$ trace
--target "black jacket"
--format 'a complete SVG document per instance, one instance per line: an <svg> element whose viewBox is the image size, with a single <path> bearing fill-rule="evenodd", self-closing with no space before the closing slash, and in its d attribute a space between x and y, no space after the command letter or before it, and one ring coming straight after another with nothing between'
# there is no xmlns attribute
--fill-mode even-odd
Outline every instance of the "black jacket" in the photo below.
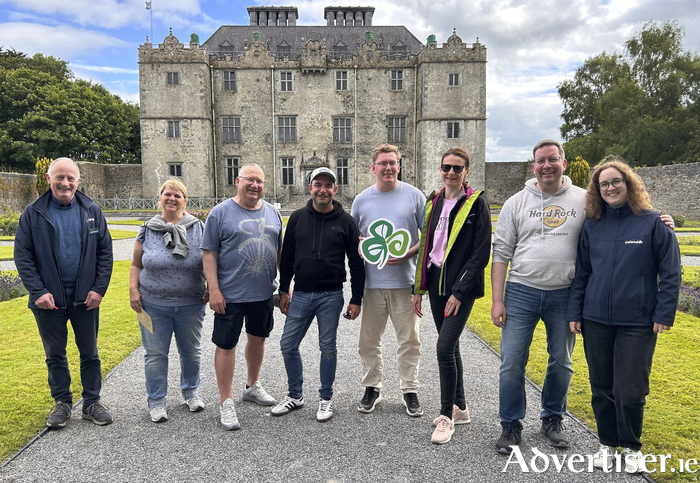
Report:
<svg viewBox="0 0 700 483"><path fill-rule="evenodd" d="M440 295L453 295L463 303L469 297L480 298L484 296L485 282L484 269L489 264L491 244L491 221L489 205L482 192L476 192L471 188L466 188L460 193L455 206L450 213L448 232L451 240L455 237L453 242L449 245L441 271ZM429 255L433 247L434 235L443 207L444 187L439 193L433 192L427 200L425 220L422 233L416 276L416 293L427 293L427 266Z"/></svg>
<svg viewBox="0 0 700 483"><path fill-rule="evenodd" d="M570 289L567 320L580 322L591 321L611 325L645 326L655 323L673 326L681 282L680 252L675 234L661 221L659 213L651 212L635 215L627 205L618 209L607 207L600 220L590 218L585 222L579 238L575 277Z"/></svg>
<svg viewBox="0 0 700 483"><path fill-rule="evenodd" d="M326 213L319 213L312 207L312 199L306 206L293 212L288 221L283 243L280 265L280 293L288 292L292 277L294 277L296 291L305 292L335 291L341 290L346 279L345 264L345 256L347 255L350 269L352 294L350 304L360 305L363 294L365 281L364 264L358 252L359 231L352 217L344 211L340 203L333 200L333 211Z"/></svg>
<svg viewBox="0 0 700 483"><path fill-rule="evenodd" d="M99 207L89 197L78 191L74 195L80 207L82 226L82 250L76 283L74 300L67 301L65 295L60 273L56 248L58 244L57 231L51 220L49 209L51 191L47 190L42 196L26 207L20 218L14 245L14 261L20 277L29 294L28 308L36 308L35 301L46 293L52 293L57 308L66 308L68 303L83 304L90 290L104 296L110 281L113 264L112 242L105 219Z"/></svg>

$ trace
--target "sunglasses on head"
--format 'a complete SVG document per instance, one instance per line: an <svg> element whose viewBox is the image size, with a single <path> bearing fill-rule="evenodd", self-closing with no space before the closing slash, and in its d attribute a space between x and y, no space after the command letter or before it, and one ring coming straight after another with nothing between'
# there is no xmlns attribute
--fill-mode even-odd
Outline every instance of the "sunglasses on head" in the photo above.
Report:
<svg viewBox="0 0 700 483"><path fill-rule="evenodd" d="M440 168L443 172L448 173L449 173L450 169L451 169L457 174L461 173L466 167L466 166L459 165L441 164Z"/></svg>

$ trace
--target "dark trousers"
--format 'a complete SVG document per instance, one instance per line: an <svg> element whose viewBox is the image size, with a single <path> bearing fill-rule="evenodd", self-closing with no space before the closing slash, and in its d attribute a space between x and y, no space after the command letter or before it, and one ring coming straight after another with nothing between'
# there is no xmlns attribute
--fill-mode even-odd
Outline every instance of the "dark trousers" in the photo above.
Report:
<svg viewBox="0 0 700 483"><path fill-rule="evenodd" d="M444 312L449 296L439 296L439 283L440 269L432 266L428 273L428 293L433 316L438 333L437 354L440 378L441 398L441 407L440 414L452 418L453 405L457 405L460 409L464 409L466 404L463 377L463 368L459 345L459 340L473 306L474 301L473 297L461 303L457 315L445 317Z"/></svg>
<svg viewBox="0 0 700 483"><path fill-rule="evenodd" d="M48 381L52 396L56 402L64 402L72 404L73 400L71 389L71 377L66 352L68 331L66 322L70 320L75 336L75 342L80 355L80 370L81 376L83 404L85 408L99 401L101 386L101 363L98 355L97 344L97 338L99 322L99 308L87 311L84 304L74 306L71 301L66 308L52 310L32 309L35 317L46 355L46 361L48 372ZM67 300L73 300L72 295L67 294Z"/></svg>
<svg viewBox="0 0 700 483"><path fill-rule="evenodd" d="M657 337L651 326L612 326L584 320L582 324L583 343L589 371L589 377L592 394L592 407L596 420L600 442L605 445L639 450L642 445L640 441L643 423L644 408L649 389L649 379Z"/></svg>

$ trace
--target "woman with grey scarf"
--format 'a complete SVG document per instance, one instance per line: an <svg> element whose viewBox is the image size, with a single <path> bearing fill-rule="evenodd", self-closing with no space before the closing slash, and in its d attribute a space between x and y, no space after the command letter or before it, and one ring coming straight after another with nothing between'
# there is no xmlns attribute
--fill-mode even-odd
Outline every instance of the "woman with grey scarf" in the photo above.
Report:
<svg viewBox="0 0 700 483"><path fill-rule="evenodd" d="M136 239L130 272L129 292L132 309L141 315L144 311L150 318L142 316L140 326L145 354L145 368L146 388L151 419L154 423L167 421L166 400L168 381L168 354L173 334L178 348L181 369L180 386L184 402L193 413L204 409L204 403L198 395L201 363L201 334L208 294L205 284L200 246L204 224L186 211L187 195L186 187L179 180L171 179L163 184L160 190L159 203L162 213L154 216L141 227Z"/></svg>

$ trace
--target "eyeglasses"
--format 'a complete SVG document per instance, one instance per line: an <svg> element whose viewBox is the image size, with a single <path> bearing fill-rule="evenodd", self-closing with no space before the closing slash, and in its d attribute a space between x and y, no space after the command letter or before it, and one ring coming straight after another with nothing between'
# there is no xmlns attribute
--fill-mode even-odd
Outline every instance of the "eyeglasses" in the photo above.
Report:
<svg viewBox="0 0 700 483"><path fill-rule="evenodd" d="M240 176L237 178L245 180L250 183L253 184L264 185L264 180L263 180L256 178L245 176Z"/></svg>
<svg viewBox="0 0 700 483"><path fill-rule="evenodd" d="M556 164L562 159L561 156L555 156L557 157L541 158L537 159L533 162L538 166L542 166L548 161L550 165L552 165Z"/></svg>
<svg viewBox="0 0 700 483"><path fill-rule="evenodd" d="M612 184L612 187L616 189L621 187L625 184L626 180L622 178L615 178L610 182L604 181L597 184L599 190L604 191L606 191Z"/></svg>
<svg viewBox="0 0 700 483"><path fill-rule="evenodd" d="M440 169L445 173L449 173L450 169L452 169L456 175L462 172L466 167L466 166L459 165L441 164Z"/></svg>
<svg viewBox="0 0 700 483"><path fill-rule="evenodd" d="M384 168L388 167L392 168L396 167L399 163L395 161L385 162L384 161L380 162L374 163L382 168Z"/></svg>

